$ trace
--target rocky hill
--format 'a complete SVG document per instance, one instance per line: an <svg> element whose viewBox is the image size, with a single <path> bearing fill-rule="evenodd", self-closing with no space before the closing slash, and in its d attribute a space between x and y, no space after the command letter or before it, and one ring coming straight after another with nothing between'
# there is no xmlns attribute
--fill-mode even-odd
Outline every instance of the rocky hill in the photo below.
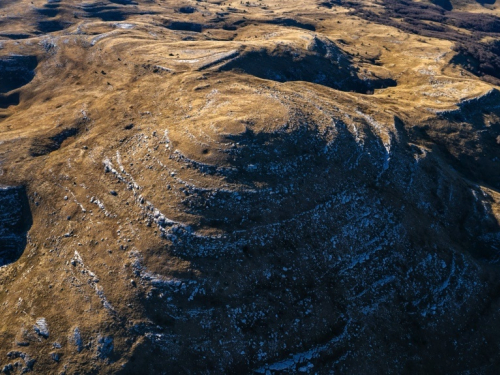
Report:
<svg viewBox="0 0 500 375"><path fill-rule="evenodd" d="M82 374L496 374L500 364L500 7L495 0L379 0L230 1L110 0L96 1L56 0L0 0L0 374Z"/></svg>

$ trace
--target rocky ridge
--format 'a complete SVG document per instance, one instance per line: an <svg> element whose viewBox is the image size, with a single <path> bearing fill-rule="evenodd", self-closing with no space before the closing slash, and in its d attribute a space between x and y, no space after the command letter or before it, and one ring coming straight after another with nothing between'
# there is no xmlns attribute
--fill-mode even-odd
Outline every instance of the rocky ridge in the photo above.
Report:
<svg viewBox="0 0 500 375"><path fill-rule="evenodd" d="M65 0L23 4L5 1L0 7L0 182L7 187L0 190L0 369L5 373L180 373L228 374L345 373L493 373L498 366L499 250L500 99L494 79L458 63L456 45L441 34L415 35L408 19L398 28L383 17L369 17L380 5L370 2L335 3L262 1L258 3L111 1L88 3ZM446 16L451 19L480 10L496 18L495 6L458 1ZM442 5L408 2L433 14L445 11ZM456 35L475 30L458 23Z"/></svg>

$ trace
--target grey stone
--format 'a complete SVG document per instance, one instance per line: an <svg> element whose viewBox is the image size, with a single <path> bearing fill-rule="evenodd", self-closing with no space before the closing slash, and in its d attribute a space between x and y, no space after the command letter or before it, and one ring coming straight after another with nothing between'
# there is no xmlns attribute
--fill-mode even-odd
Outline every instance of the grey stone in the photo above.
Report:
<svg viewBox="0 0 500 375"><path fill-rule="evenodd" d="M37 318L36 322L33 328L37 334L43 337L48 338L49 336L49 331L47 323L45 318L41 317L43 318Z"/></svg>

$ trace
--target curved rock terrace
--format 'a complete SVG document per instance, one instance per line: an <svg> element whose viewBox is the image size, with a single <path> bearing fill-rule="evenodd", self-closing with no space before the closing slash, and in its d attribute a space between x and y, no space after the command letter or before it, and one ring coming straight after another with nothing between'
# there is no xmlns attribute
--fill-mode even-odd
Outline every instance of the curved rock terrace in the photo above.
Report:
<svg viewBox="0 0 500 375"><path fill-rule="evenodd" d="M5 0L0 2L0 374L75 374L496 374L500 365L500 7L496 1L450 0L301 0L222 1L218 0Z"/></svg>

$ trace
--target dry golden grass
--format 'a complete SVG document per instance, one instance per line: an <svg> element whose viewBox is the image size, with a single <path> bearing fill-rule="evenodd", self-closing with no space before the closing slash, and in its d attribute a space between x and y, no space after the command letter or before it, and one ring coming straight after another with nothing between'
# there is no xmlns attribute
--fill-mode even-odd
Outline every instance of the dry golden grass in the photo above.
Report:
<svg viewBox="0 0 500 375"><path fill-rule="evenodd" d="M288 140L307 127L303 140L315 139L326 148L344 141L343 129L367 149L378 143L389 149L396 143L422 154L435 152L441 171L434 179L444 186L452 181L461 198L470 184L485 192L492 213L499 221L498 179L488 170L479 170L491 180L466 172L458 178L448 156L463 162L467 171L487 158L494 146L484 143L477 129L486 115L490 124L498 124L499 113L489 101L487 114L473 112L464 122L441 118L436 112L458 110L462 102L485 95L497 88L451 62L455 54L451 41L405 33L395 28L365 21L341 6L320 7L316 1L136 1L137 5L104 2L125 12L106 21L87 11L81 1L63 0L48 8L45 0L1 2L0 11L0 60L12 55L37 56L38 63L33 80L9 93L19 93L19 104L0 108L0 184L8 186L26 185L32 217L26 249L16 261L0 268L0 365L26 361L5 356L14 349L36 359L34 374L140 372L131 361L161 363L163 354L148 351L149 336L140 329L161 326L160 334L172 329L186 354L199 328L171 328L172 322L157 317L166 307L149 296L155 288L139 277L135 266L139 260L150 273L169 280L180 279L190 287L204 278L228 282L227 290L212 282L213 293L229 304L237 293L242 274L218 265L219 256L186 255L176 248L175 236L183 238L173 227L199 237L224 236L287 221L297 212L310 212L323 193L306 186L320 185L325 178L319 171L300 183L300 170L277 177L254 176L253 167L269 163L270 170L295 152L302 153L300 142L289 145ZM256 190L269 191L291 175L304 192L275 205L260 200L254 205L261 211L247 215L226 202L211 206L206 194L247 194ZM346 79L352 71L352 82L395 82L391 85L363 91L350 83L334 88L307 76L339 58ZM287 357L287 349L268 349L275 357L257 360L257 353L244 367L216 367L211 373L243 373ZM378 184L360 159L360 170L332 171L338 182L344 175L369 186ZM496 6L483 7L473 2L455 2L457 11L498 13ZM40 316L49 324L50 339L42 338L31 329ZM186 362L171 373L201 373L205 370L197 358L196 365ZM245 260L248 271L278 260L263 254L260 260ZM98 336L114 338L114 354L104 354ZM339 54L326 58L318 39L331 41ZM154 208L171 221L165 231L155 221ZM57 21L63 30L40 32L43 22ZM419 216L408 209L407 228L419 227ZM381 188L380 198L413 204ZM73 343L75 326L82 332L83 350ZM267 77L247 73L260 64ZM48 17L36 9L58 9L56 16ZM188 301L178 304L181 311L192 311ZM209 307L213 301L202 301L192 309ZM385 11L378 3L366 2L377 12ZM294 240L285 239L281 249L292 247ZM244 58L254 53L261 57L249 63ZM212 355L223 364L223 349ZM178 9L189 6L197 10L184 14ZM414 136L419 128L425 128L426 137ZM342 155L359 150L339 147ZM392 186L404 177L394 177L387 183ZM50 358L53 351L62 356L57 362ZM281 322L272 321L269 326L273 332ZM290 76L272 79L282 71ZM18 40L6 36L27 34ZM231 267L236 271L241 263L234 261ZM325 161L320 156L313 169ZM323 327L320 317L313 327ZM201 31L176 30L199 27ZM480 297L491 290L483 287ZM463 197L464 206L473 201ZM303 346L290 353L307 350Z"/></svg>

